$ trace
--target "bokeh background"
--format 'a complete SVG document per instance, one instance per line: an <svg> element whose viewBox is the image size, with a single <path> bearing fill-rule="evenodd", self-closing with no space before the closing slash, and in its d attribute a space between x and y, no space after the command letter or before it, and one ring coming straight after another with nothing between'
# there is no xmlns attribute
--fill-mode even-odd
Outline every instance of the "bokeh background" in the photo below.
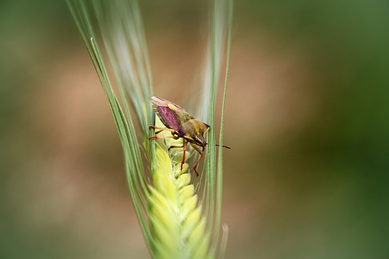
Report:
<svg viewBox="0 0 389 259"><path fill-rule="evenodd" d="M254 1L244 0L235 2L235 10L229 90L226 111L226 143L234 148L225 152L225 174L223 220L230 228L226 258L306 259L389 258L389 14L389 4L385 1L324 1ZM87 53L65 3L61 1L2 1L0 6L0 258L150 258L133 211L125 180L121 148L111 114ZM176 1L148 1L141 2L150 53L156 94L181 104L200 80L202 57L206 40L207 4Z"/></svg>

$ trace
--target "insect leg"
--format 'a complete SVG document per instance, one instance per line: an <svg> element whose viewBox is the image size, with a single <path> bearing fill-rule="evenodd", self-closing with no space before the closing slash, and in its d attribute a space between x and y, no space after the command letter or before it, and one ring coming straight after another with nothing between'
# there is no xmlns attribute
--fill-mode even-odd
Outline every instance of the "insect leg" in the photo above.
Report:
<svg viewBox="0 0 389 259"><path fill-rule="evenodd" d="M167 128L162 128L154 126L149 126L149 130L153 129L158 131L153 132L156 134L154 135L156 135L160 133L165 130L172 132L176 132L177 131ZM153 136L148 139L166 138L172 138L170 137L161 137ZM175 139L178 137L172 137Z"/></svg>
<svg viewBox="0 0 389 259"><path fill-rule="evenodd" d="M203 158L204 154L204 152L199 149L198 146L195 145L191 143L191 145L200 155L200 157L196 162L193 168L197 176L199 176L199 173L197 171L197 167L200 162Z"/></svg>
<svg viewBox="0 0 389 259"><path fill-rule="evenodd" d="M183 165L185 162L186 152L187 142L184 138L183 143L183 145L181 146L170 146L168 149L169 152L171 150L169 149L176 148L183 148L183 155L181 165L181 170L183 169Z"/></svg>
<svg viewBox="0 0 389 259"><path fill-rule="evenodd" d="M168 131L174 132L174 130L167 128L162 128L154 126L149 126L149 130L153 129L156 130L155 133L156 135L163 131L167 130Z"/></svg>
<svg viewBox="0 0 389 259"><path fill-rule="evenodd" d="M183 143L183 155L181 163L181 170L183 169L183 165L185 162L186 151L187 143L187 142L184 138Z"/></svg>
<svg viewBox="0 0 389 259"><path fill-rule="evenodd" d="M185 146L183 145L181 146L170 146L168 149L169 152L171 150L169 149L176 148L182 148Z"/></svg>
<svg viewBox="0 0 389 259"><path fill-rule="evenodd" d="M149 137L149 140L154 139L160 139L171 138L175 139L175 137L173 136L155 136L157 135Z"/></svg>

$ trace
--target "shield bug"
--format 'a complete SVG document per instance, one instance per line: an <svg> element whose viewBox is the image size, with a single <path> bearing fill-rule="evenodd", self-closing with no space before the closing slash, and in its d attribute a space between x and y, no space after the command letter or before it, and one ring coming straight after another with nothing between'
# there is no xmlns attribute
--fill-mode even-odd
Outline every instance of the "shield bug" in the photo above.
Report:
<svg viewBox="0 0 389 259"><path fill-rule="evenodd" d="M153 96L151 99L153 109L161 121L167 128L161 128L154 126L150 126L149 129L155 129L155 136L150 137L150 139L169 138L178 139L183 138L183 146L170 146L168 150L175 148L183 148L183 156L181 164L181 171L185 160L185 156L188 142L200 155L193 168L198 177L197 167L204 156L204 151L207 143L203 135L210 129L209 125L197 119L190 114L183 108L176 104L167 100ZM161 137L156 135L165 130L171 132L171 136L167 136Z"/></svg>

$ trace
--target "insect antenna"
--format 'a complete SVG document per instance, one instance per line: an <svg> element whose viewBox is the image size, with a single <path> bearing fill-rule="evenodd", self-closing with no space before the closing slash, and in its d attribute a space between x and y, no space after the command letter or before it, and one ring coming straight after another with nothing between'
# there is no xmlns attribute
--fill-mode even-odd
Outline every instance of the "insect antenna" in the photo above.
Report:
<svg viewBox="0 0 389 259"><path fill-rule="evenodd" d="M229 149L231 149L231 147L230 146L222 145L221 147ZM216 146L221 146L218 144L216 144Z"/></svg>

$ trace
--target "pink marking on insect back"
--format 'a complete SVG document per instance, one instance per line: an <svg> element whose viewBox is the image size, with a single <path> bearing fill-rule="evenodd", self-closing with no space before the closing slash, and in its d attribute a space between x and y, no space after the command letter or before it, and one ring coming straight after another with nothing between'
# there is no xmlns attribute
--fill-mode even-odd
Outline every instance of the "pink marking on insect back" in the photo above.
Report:
<svg viewBox="0 0 389 259"><path fill-rule="evenodd" d="M150 98L152 99L151 100L155 105L160 106L167 106L167 103L170 102L161 98L158 98L154 96Z"/></svg>
<svg viewBox="0 0 389 259"><path fill-rule="evenodd" d="M165 107L169 107L169 105L172 105L177 108L183 111L185 111L185 109L174 103L169 101L162 98L160 98L153 96L151 99L152 102L157 106Z"/></svg>
<svg viewBox="0 0 389 259"><path fill-rule="evenodd" d="M157 106L158 114L160 118L164 123L167 127L178 131L180 128L180 123L177 117L177 116L170 108L161 106Z"/></svg>

